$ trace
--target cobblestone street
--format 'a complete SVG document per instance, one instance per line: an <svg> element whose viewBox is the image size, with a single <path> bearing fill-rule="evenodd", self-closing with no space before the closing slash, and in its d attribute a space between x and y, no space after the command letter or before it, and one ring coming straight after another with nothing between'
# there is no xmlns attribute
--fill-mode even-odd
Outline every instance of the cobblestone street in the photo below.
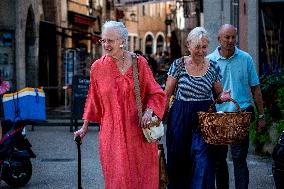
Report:
<svg viewBox="0 0 284 189"><path fill-rule="evenodd" d="M33 174L29 184L23 188L27 189L73 189L77 188L77 151L75 143L73 141L73 136L71 132L69 132L69 127L52 127L38 126L31 132L29 127L27 135L32 145L37 158L32 160L33 166ZM82 184L84 189L104 189L104 182L100 166L100 163L98 155L97 147L98 127L91 127L89 132L83 142L81 147L82 151ZM250 154L248 158L248 162L250 173L250 183L249 188L252 189L275 189L271 169L271 159L257 156ZM234 188L233 172L232 167L232 163L229 159L230 177L230 189ZM2 180L1 187L3 189L7 189L9 188ZM166 141L163 137L163 143Z"/></svg>

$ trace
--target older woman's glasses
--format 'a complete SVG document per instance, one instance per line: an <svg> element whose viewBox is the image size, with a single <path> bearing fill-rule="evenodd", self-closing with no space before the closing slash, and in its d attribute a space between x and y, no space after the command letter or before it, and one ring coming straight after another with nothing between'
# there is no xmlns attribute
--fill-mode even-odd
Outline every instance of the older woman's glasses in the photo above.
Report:
<svg viewBox="0 0 284 189"><path fill-rule="evenodd" d="M120 39L118 38L116 39L101 39L98 41L102 44L108 43L109 44L114 44L117 39Z"/></svg>

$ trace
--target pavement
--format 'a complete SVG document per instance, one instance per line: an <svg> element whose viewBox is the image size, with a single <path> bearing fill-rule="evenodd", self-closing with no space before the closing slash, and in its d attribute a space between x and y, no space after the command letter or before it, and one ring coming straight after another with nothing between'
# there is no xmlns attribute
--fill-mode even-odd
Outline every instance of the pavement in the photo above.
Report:
<svg viewBox="0 0 284 189"><path fill-rule="evenodd" d="M27 137L33 146L32 148L37 156L35 159L32 159L33 169L33 174L29 183L23 188L26 189L73 189L78 188L77 183L77 149L73 139L73 135L68 126L56 126L50 127L40 125L42 126L35 126L33 132L30 125L27 128ZM102 174L98 152L98 134L99 130L97 126L91 126L81 146L82 156L82 185L84 189L104 189L104 179ZM250 180L249 189L275 189L272 173L271 157L265 156L256 156L251 151L247 159L250 172ZM234 189L234 182L232 165L232 161L228 158L228 162L230 174L230 189ZM0 189L8 189L9 187L2 181L0 184ZM165 139L163 136L162 143L165 143Z"/></svg>

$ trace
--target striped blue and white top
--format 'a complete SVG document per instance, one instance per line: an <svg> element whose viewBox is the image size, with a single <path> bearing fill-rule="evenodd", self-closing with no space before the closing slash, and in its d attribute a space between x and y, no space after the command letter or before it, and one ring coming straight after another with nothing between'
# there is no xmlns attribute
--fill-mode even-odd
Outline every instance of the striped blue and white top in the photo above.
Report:
<svg viewBox="0 0 284 189"><path fill-rule="evenodd" d="M174 61L170 68L168 72L168 75L178 80L177 85L176 98L177 100L188 101L200 101L209 100L213 99L213 86L214 82L222 80L221 79L220 72L218 68L213 61L209 60L209 66L207 72L202 76L192 76L186 71L185 64L182 57Z"/></svg>

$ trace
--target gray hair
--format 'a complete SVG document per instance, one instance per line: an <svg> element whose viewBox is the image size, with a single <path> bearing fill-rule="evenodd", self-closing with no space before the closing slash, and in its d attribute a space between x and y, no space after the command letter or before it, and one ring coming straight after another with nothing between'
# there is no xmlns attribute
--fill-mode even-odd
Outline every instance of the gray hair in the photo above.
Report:
<svg viewBox="0 0 284 189"><path fill-rule="evenodd" d="M125 25L121 22L114 21L110 20L111 21L107 21L103 24L102 29L102 34L105 30L109 29L113 29L118 30L118 33L121 38L124 39L125 43L124 44L124 48L127 49L128 47L128 31Z"/></svg>
<svg viewBox="0 0 284 189"><path fill-rule="evenodd" d="M199 43L202 38L208 39L207 40L209 44L209 36L207 31L202 27L198 27L194 28L188 35L187 38L188 45L197 45L198 41Z"/></svg>

